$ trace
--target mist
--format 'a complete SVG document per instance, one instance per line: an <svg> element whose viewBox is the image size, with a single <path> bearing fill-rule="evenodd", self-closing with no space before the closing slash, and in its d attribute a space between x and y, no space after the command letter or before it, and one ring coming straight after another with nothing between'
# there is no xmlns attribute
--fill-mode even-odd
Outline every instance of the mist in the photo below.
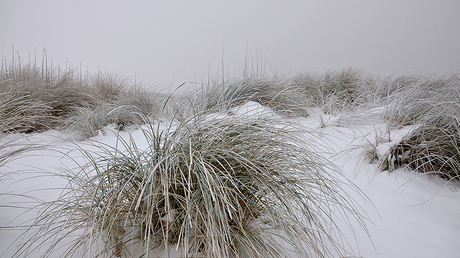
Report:
<svg viewBox="0 0 460 258"><path fill-rule="evenodd" d="M328 70L338 70L351 67L375 75L404 74L421 74L428 75L460 72L460 0L409 0L289 1L211 1L141 0L137 1L117 0L85 0L75 1L41 0L1 0L0 5L0 50L3 60L10 61L13 55L20 55L22 60L39 59L46 53L49 62L64 67L73 66L90 72L101 71L119 74L154 87L175 87L185 82L189 85L202 82L213 76L237 76L245 70L254 73L284 75L311 72L321 73Z"/></svg>

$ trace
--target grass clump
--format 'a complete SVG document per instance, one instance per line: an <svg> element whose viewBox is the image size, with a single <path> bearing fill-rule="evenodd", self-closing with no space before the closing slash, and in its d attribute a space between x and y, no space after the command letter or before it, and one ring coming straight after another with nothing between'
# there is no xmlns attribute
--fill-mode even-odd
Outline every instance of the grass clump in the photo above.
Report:
<svg viewBox="0 0 460 258"><path fill-rule="evenodd" d="M327 257L332 253L330 247L343 252L335 237L340 237L340 230L331 226L332 214L350 213L362 222L350 200L341 194L341 182L337 177L340 173L332 168L314 149L307 147L306 141L289 126L273 126L273 121L232 117L210 120L196 116L191 119L164 127L151 125L144 127L143 132L149 146L142 148L133 139L119 138L118 148L94 142L99 151L95 153L85 152L89 162L78 170L68 174L69 185L57 201L46 205L32 227L36 229L24 246L18 250L15 257L23 257L43 250L42 256L50 255L61 242L66 242L69 234L80 232L68 246L66 255L109 255L131 257L149 257L158 255L157 250L174 251L177 247L183 257L289 257L287 249L293 249L302 257ZM39 248L44 240L50 243L50 249Z"/></svg>
<svg viewBox="0 0 460 258"><path fill-rule="evenodd" d="M385 117L389 128L399 128L403 126L410 125L422 124L430 118L445 113L457 112L460 101L459 89L460 79L460 75L453 75L449 77L428 78L412 77L408 77L396 80L398 89L388 96L385 107L386 107Z"/></svg>
<svg viewBox="0 0 460 258"><path fill-rule="evenodd" d="M432 78L420 79L416 82L403 88L400 93L391 98L387 124L392 128L407 125L413 125L414 129L410 132L397 144L389 150L380 165L381 169L391 171L399 167L407 167L420 172L434 174L449 180L458 180L460 173L460 153L459 149L460 131L460 94L459 90L460 78L457 74L446 78Z"/></svg>
<svg viewBox="0 0 460 258"><path fill-rule="evenodd" d="M44 122L50 118L48 111L52 108L44 103L31 100L29 95L26 94L22 96L15 94L8 93L3 92L0 96L0 132L30 132L35 130L38 128L46 128L49 126Z"/></svg>
<svg viewBox="0 0 460 258"><path fill-rule="evenodd" d="M131 125L140 125L152 122L154 118L159 118L157 115L163 113L161 104L166 100L160 95L140 87L133 87L110 101L105 101L95 107L86 107L77 109L66 122L67 127L74 136L78 139L86 139L95 135L108 125L112 124L116 130L120 131Z"/></svg>
<svg viewBox="0 0 460 258"><path fill-rule="evenodd" d="M433 174L449 180L460 180L460 125L459 116L452 117L442 117L446 114L441 114L428 120L423 124L418 126L406 136L397 144L391 148L384 158L380 166L382 170L387 170L391 171L399 167L407 167L420 172Z"/></svg>
<svg viewBox="0 0 460 258"><path fill-rule="evenodd" d="M31 63L23 64L19 62L11 62L9 65L2 62L2 69L0 73L1 116L8 118L14 117L16 120L8 119L6 123L2 121L3 132L25 132L42 131L47 129L58 128L69 115L77 108L95 104L96 99L92 94L91 90L74 71L62 71L56 68L41 66Z"/></svg>
<svg viewBox="0 0 460 258"><path fill-rule="evenodd" d="M294 83L305 90L308 98L314 106L322 109L324 113L330 114L334 112L348 110L360 104L363 93L363 88L364 80L362 76L359 72L352 69L347 69L339 71L329 71L322 75L306 74L299 75L293 79Z"/></svg>
<svg viewBox="0 0 460 258"><path fill-rule="evenodd" d="M240 80L228 81L222 84L215 83L205 87L198 93L194 95L193 106L199 108L198 112L213 112L227 110L233 107L241 105L249 101L254 101L272 109L276 112L283 116L293 117L302 116L307 116L308 112L309 102L302 88L280 78L267 78L249 77Z"/></svg>
<svg viewBox="0 0 460 258"><path fill-rule="evenodd" d="M90 137L109 123L115 123L117 127L122 128L127 125L145 123L143 115L135 115L140 113L152 116L158 113L160 107L157 94L137 85L131 84L128 78L100 72L90 75L84 75L76 70L71 68L62 69L58 67L49 66L45 60L40 66L34 62L22 63L18 54L18 59L7 62L2 60L2 67L0 73L0 132L9 132L29 133L51 129L71 129L80 137Z"/></svg>

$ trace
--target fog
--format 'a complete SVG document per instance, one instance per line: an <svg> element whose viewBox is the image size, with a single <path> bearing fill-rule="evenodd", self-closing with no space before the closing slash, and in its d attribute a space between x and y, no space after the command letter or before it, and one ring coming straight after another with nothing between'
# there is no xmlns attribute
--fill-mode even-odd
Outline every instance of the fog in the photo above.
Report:
<svg viewBox="0 0 460 258"><path fill-rule="evenodd" d="M125 75L149 85L161 87L177 86L183 82L192 84L222 73L222 65L226 76L235 76L246 70L252 72L264 72L268 74L285 75L307 72L321 72L352 67L374 75L403 74L432 74L460 72L460 0L351 0L343 1L321 0L274 1L268 0L247 1L237 0L228 1L124 0L85 0L73 1L51 0L0 0L0 51L4 60L11 60L13 52L24 60L30 58L42 58L44 48L49 60L64 67L70 64L91 72L100 70Z"/></svg>

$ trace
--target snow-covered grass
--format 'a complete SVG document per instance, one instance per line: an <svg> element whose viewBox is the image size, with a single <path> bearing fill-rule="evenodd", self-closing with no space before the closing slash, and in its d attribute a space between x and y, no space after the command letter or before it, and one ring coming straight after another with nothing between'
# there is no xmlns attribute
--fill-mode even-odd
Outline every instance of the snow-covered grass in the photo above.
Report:
<svg viewBox="0 0 460 258"><path fill-rule="evenodd" d="M453 114L447 111L429 116L424 123L418 125L410 132L397 144L393 146L381 162L381 169L393 171L396 168L407 166L414 170L426 173L435 174L449 180L459 180L460 174L460 127L459 114Z"/></svg>
<svg viewBox="0 0 460 258"><path fill-rule="evenodd" d="M136 110L150 116L155 116L160 110L165 98L159 94L148 90L141 85L130 82L128 78L100 72L84 75L76 69L56 67L46 64L39 65L31 62L25 64L19 61L7 62L3 60L0 72L0 132L23 132L27 133L52 129L62 130L70 127L74 132L78 132L80 137L90 137L104 126L113 123L127 124L140 123L139 116L130 115ZM87 123L85 120L92 121Z"/></svg>
<svg viewBox="0 0 460 258"><path fill-rule="evenodd" d="M334 215L346 220L354 218L364 227L361 216L354 202L342 188L354 189L334 166L321 156L308 133L296 133L297 128L279 121L270 120L243 116L228 116L223 118L197 117L184 122L169 125L153 124L141 128L144 138L139 142L131 137L127 139L115 133L119 147L91 141L97 151L82 150L88 161L75 171L65 170L65 178L69 181L59 198L50 204L46 202L33 225L38 229L19 250L18 257L33 255L41 247L43 253L53 253L56 244L69 241L68 235L81 230L81 236L72 240L68 253L77 255L88 254L95 250L107 255L112 254L130 256L150 255L160 248L182 247L183 255L214 257L277 257L286 255L287 250L293 249L301 256L327 256L333 251L345 252L335 238L342 237L340 229L329 223ZM40 246L44 238L49 239L52 248L48 249Z"/></svg>
<svg viewBox="0 0 460 258"><path fill-rule="evenodd" d="M405 81L396 79L392 84L397 84L395 88L387 98L387 107L386 114L387 123L392 127L397 127L414 124L421 124L429 120L434 116L440 116L444 115L451 116L455 116L458 118L459 112L460 94L459 96L460 75L449 76L433 78L425 78L417 77L405 78Z"/></svg>
<svg viewBox="0 0 460 258"><path fill-rule="evenodd" d="M295 84L290 80L277 77L271 78L261 78L254 76L238 79L228 80L223 83L213 81L206 85L196 92L189 92L183 95L192 103L190 111L197 113L207 112L209 113L227 110L233 107L241 105L249 101L255 101L262 105L270 108L282 116L291 117L308 116L308 109L311 105L304 88L299 85Z"/></svg>
<svg viewBox="0 0 460 258"><path fill-rule="evenodd" d="M334 72L329 71L322 75L310 73L311 74L301 74L293 78L293 83L304 89L309 99L315 106L321 108L326 113L334 113L340 111L347 110L356 106L363 102L366 91L367 82L361 73L352 69L345 69L345 70Z"/></svg>
<svg viewBox="0 0 460 258"><path fill-rule="evenodd" d="M460 250L457 240L460 236L460 195L458 177L459 76L428 78L414 76L379 78L370 78L356 71L346 70L322 75L301 74L292 79L266 78L248 78L209 85L197 93L191 93L172 99L150 94L124 94L132 90L118 83L123 93L105 89L104 100L93 106L80 106L72 110L70 117L86 112L87 116L106 108L93 122L88 119L67 119L61 132L51 130L26 134L2 134L0 173L0 252L3 257L58 257L66 252L72 257L92 257L99 252L103 257L160 256L182 257L186 254L195 257L310 257L458 257ZM69 133L80 127L76 121L95 123L77 140L69 140ZM8 128L18 128L14 120L10 120ZM433 175L449 175L449 180ZM6 90L5 99L11 98Z"/></svg>
<svg viewBox="0 0 460 258"><path fill-rule="evenodd" d="M132 125L139 125L152 122L154 118L160 118L161 114L167 115L162 106L165 102L167 98L160 94L154 93L141 88L135 88L126 91L115 99L110 102L105 102L94 107L82 107L75 110L69 118L65 120L64 128L77 139L85 139L94 136L106 126L110 124L115 124L118 130L122 130L126 127Z"/></svg>

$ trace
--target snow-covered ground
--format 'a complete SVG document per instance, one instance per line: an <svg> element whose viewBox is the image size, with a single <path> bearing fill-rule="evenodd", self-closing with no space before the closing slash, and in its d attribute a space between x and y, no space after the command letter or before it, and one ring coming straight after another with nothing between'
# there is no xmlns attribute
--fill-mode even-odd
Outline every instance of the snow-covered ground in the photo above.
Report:
<svg viewBox="0 0 460 258"><path fill-rule="evenodd" d="M379 115L379 110L371 110L355 117L327 115L313 112L309 117L290 120L300 124L328 146L329 153L323 153L327 158L343 170L346 176L362 191L361 196L355 192L349 193L360 207L362 213L367 219L367 231L358 227L350 229L348 221L336 221L344 235L343 243L354 252L354 257L416 258L429 257L460 257L460 184L451 183L407 170L399 169L393 172L380 172L376 163L369 164L364 155L366 149L372 144L376 147L378 155L382 155L406 133L411 129L408 127L388 132ZM49 145L47 147L27 152L0 167L0 227L9 228L0 230L0 257L12 257L18 243L14 241L24 230L20 224L34 217L36 210L25 210L35 202L24 196L33 196L42 200L50 201L58 197L61 188L65 186L66 181L58 177L49 175L62 173L66 167L72 168L84 160L75 145L65 140L65 136L55 130L26 136L10 135L1 138L1 143L18 137L17 143L26 142ZM250 103L233 111L233 115L270 116L272 112L255 103ZM105 133L94 137L99 141L116 145L116 136L107 129ZM141 147L144 137L140 131L133 128L120 134L127 136L131 135ZM91 149L82 141L80 147ZM60 257L58 253L53 256Z"/></svg>

